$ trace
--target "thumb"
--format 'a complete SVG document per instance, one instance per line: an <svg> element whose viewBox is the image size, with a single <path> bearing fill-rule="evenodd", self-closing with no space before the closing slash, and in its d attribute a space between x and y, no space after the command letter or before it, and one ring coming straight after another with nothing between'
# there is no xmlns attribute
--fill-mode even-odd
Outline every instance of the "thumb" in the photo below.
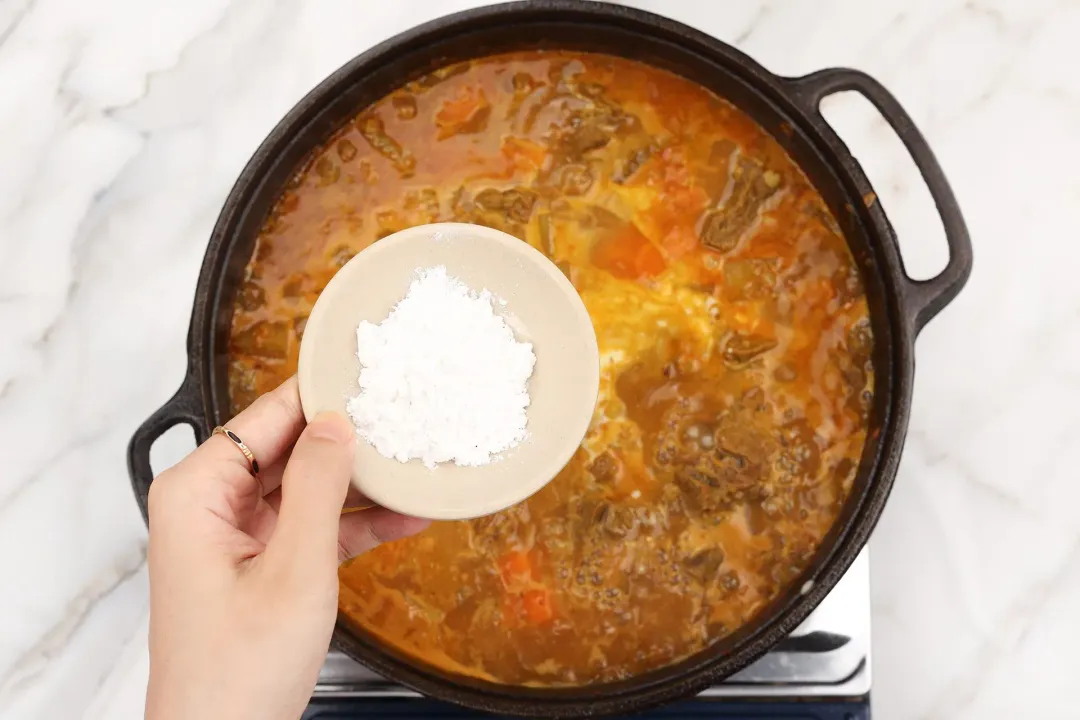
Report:
<svg viewBox="0 0 1080 720"><path fill-rule="evenodd" d="M266 551L268 562L280 569L325 572L335 575L338 562L339 519L350 483L354 450L355 434L351 423L340 414L325 412L316 416L307 426L296 442L282 478L281 499L278 521Z"/></svg>

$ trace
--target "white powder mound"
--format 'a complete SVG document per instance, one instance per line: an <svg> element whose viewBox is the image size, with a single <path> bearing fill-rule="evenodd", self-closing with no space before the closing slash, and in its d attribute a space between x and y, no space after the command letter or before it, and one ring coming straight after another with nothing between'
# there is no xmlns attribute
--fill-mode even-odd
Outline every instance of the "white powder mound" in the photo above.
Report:
<svg viewBox="0 0 1080 720"><path fill-rule="evenodd" d="M360 435L384 456L404 462L419 458L429 469L444 461L470 467L487 464L526 438L527 409L530 399L526 388L536 360L531 344L517 341L505 321L493 311L493 295L487 290L476 293L440 266L418 271L405 297L378 326L364 321L357 329L358 356L362 366L359 378L360 393L348 401L347 409Z"/></svg>

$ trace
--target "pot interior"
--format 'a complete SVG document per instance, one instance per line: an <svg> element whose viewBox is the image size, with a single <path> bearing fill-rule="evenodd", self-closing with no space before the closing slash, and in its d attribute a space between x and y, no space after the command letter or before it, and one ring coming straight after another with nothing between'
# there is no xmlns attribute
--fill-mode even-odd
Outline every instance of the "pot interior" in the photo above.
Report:
<svg viewBox="0 0 1080 720"><path fill-rule="evenodd" d="M858 552L877 514L867 520L866 504L880 506L891 482L891 472L880 472L886 442L900 450L889 412L898 394L894 365L899 362L897 290L879 244L890 240L873 235L856 184L821 140L821 124L792 102L777 79L735 51L682 26L622 10L539 5L528 9L490 9L432 25L396 38L349 63L302 100L259 149L231 194L215 232L209 287L212 295L203 327L211 330L204 382L213 412L209 425L219 424L230 416L227 357L233 302L257 235L277 198L311 153L361 110L404 84L447 64L505 52L532 49L578 50L620 56L673 72L708 88L746 113L778 141L816 188L839 223L861 273L869 305L874 344L875 387L870 432L849 499L808 570L753 621L687 660L624 681L595 686L544 689L499 685L427 667L368 636L362 629L340 625L334 641L342 650L387 676L425 692L483 709L526 714L563 715L619 712L683 695L740 669L764 652L800 622L835 583Z"/></svg>

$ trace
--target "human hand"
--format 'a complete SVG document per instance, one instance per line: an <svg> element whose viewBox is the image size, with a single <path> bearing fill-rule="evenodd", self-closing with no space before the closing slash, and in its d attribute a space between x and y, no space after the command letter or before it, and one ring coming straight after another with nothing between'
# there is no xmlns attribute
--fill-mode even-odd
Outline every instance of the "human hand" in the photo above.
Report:
<svg viewBox="0 0 1080 720"><path fill-rule="evenodd" d="M347 419L329 412L317 416L305 429L295 377L259 399L229 423L229 429L244 441L261 465L258 480L250 473L247 459L230 440L216 434L153 482L149 491L150 671L146 710L147 720L237 719L296 720L305 709L327 651L337 612L337 564L380 543L420 532L428 522L376 508L341 514L349 490L355 434Z"/></svg>

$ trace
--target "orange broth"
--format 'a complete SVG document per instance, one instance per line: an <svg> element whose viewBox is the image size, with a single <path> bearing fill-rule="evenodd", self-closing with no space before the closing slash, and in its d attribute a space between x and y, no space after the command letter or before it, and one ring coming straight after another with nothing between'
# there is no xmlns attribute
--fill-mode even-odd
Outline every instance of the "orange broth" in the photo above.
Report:
<svg viewBox="0 0 1080 720"><path fill-rule="evenodd" d="M808 566L847 498L866 439L873 380L867 301L846 242L821 197L773 138L731 104L688 80L630 60L585 53L527 51L452 65L401 88L365 110L312 156L277 203L259 236L234 308L230 352L230 391L237 411L294 373L305 320L320 291L343 263L378 239L408 226L439 221L474 222L507 231L545 252L580 291L595 326L602 358L600 403L581 449L555 480L535 496L511 509L478 520L437 523L418 537L384 545L342 566L340 609L349 620L418 659L449 670L508 684L579 685L625 678L681 660L749 622Z"/></svg>

